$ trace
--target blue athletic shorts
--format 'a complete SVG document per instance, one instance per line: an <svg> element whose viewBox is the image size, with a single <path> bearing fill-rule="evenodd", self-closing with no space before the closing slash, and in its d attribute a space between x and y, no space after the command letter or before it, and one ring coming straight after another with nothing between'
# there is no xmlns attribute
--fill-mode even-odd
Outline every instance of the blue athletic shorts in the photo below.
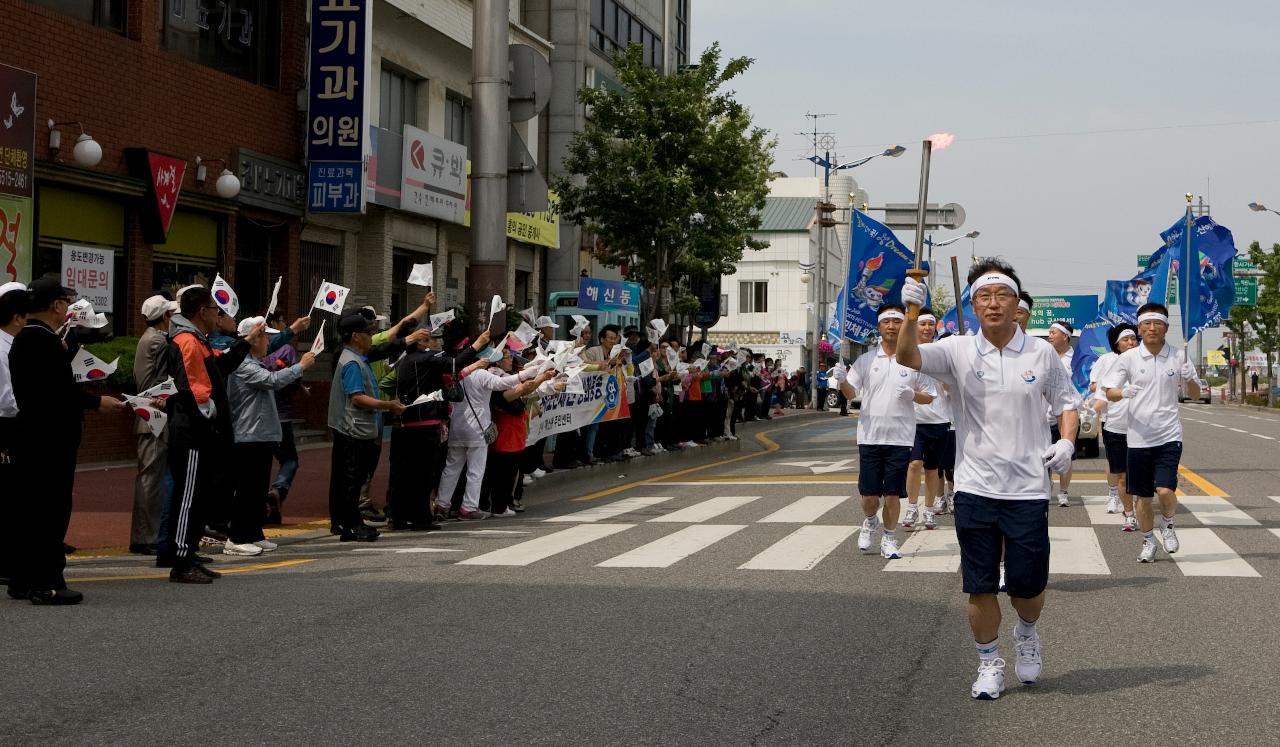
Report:
<svg viewBox="0 0 1280 747"><path fill-rule="evenodd" d="M946 470L954 470L956 451L956 431L948 429L946 445L940 468Z"/></svg>
<svg viewBox="0 0 1280 747"><path fill-rule="evenodd" d="M1135 497L1154 497L1158 488L1177 489L1178 468L1182 451L1182 442L1176 441L1152 447L1128 447L1126 485L1128 492Z"/></svg>
<svg viewBox="0 0 1280 747"><path fill-rule="evenodd" d="M906 475L909 464L912 447L892 445L867 445L859 444L859 494L865 496L883 496L906 497Z"/></svg>
<svg viewBox="0 0 1280 747"><path fill-rule="evenodd" d="M1128 454L1127 435L1122 433L1114 433L1104 428L1102 432L1104 445L1108 464L1108 471L1112 474L1126 474Z"/></svg>
<svg viewBox="0 0 1280 747"><path fill-rule="evenodd" d="M961 552L961 566L964 592L972 594L999 593L999 566L1003 549L1006 571L1006 586L1009 596L1019 598L1034 598L1046 589L1048 578L1050 550L1048 531L1048 499L1000 500L959 491L955 495L955 526Z"/></svg>
<svg viewBox="0 0 1280 747"><path fill-rule="evenodd" d="M923 461L923 469L928 470L937 470L942 464L947 442L948 424L916 424L915 441L911 454L911 461Z"/></svg>

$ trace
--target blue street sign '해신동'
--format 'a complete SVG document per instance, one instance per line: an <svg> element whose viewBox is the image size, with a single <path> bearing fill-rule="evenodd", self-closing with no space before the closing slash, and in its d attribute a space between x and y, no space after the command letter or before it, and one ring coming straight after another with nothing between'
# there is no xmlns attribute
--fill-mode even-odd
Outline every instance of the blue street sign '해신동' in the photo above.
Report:
<svg viewBox="0 0 1280 747"><path fill-rule="evenodd" d="M581 308L606 311L638 313L640 309L641 286L637 283L586 277L580 277L577 305Z"/></svg>

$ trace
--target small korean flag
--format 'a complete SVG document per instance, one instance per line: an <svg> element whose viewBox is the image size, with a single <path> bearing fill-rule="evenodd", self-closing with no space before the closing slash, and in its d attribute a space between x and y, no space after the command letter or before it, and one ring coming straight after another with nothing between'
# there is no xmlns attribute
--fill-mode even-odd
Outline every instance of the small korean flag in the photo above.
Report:
<svg viewBox="0 0 1280 747"><path fill-rule="evenodd" d="M238 297L234 291L221 275L217 274L211 286L211 291L215 302L224 313L233 318L239 313L239 302Z"/></svg>
<svg viewBox="0 0 1280 747"><path fill-rule="evenodd" d="M324 280L313 302L313 307L340 315L342 311L350 289Z"/></svg>

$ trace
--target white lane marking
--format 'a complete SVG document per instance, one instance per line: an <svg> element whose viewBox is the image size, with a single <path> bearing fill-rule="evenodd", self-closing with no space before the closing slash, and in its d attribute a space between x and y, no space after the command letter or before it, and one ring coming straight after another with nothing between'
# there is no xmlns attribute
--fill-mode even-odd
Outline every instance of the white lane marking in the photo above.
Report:
<svg viewBox="0 0 1280 747"><path fill-rule="evenodd" d="M1208 424L1214 427L1222 428L1226 428L1227 426L1217 423L1209 422Z"/></svg>
<svg viewBox="0 0 1280 747"><path fill-rule="evenodd" d="M422 547L398 548L389 548L357 548L352 550L352 552L362 552L375 553L380 552L398 554L437 553L445 553L460 552L463 550L457 549L449 549Z"/></svg>
<svg viewBox="0 0 1280 747"><path fill-rule="evenodd" d="M903 558L888 561L883 569L887 571L906 572L954 573L960 568L960 550L955 530L950 528L913 532L900 548Z"/></svg>
<svg viewBox="0 0 1280 747"><path fill-rule="evenodd" d="M774 512L759 520L759 523L810 523L818 520L821 516L850 499L844 496L820 495L804 496L787 506Z"/></svg>
<svg viewBox="0 0 1280 747"><path fill-rule="evenodd" d="M1251 433L1252 436L1263 439L1268 440L1275 440L1273 437L1261 434Z"/></svg>
<svg viewBox="0 0 1280 747"><path fill-rule="evenodd" d="M1221 497L1193 495L1185 495L1178 498L1179 503L1190 511L1200 523L1209 526L1258 526L1259 522Z"/></svg>
<svg viewBox="0 0 1280 747"><path fill-rule="evenodd" d="M445 529L443 533L449 534L458 533L456 534L477 535L483 536L486 535L524 535L531 534L531 531L508 530L455 530Z"/></svg>
<svg viewBox="0 0 1280 747"><path fill-rule="evenodd" d="M1227 429L1238 433L1248 433L1248 432L1242 429L1237 428L1233 427L1231 427Z"/></svg>
<svg viewBox="0 0 1280 747"><path fill-rule="evenodd" d="M1105 510L1108 496L1083 496L1082 499L1091 524L1098 525L1123 525L1123 513L1108 514Z"/></svg>
<svg viewBox="0 0 1280 747"><path fill-rule="evenodd" d="M1260 577L1259 573L1236 553L1210 529L1204 528L1179 529L1180 550L1171 556L1180 571L1186 576Z"/></svg>
<svg viewBox="0 0 1280 747"><path fill-rule="evenodd" d="M718 496L666 515L653 518L648 521L653 522L686 523L696 523L706 521L710 519L759 499L760 496Z"/></svg>
<svg viewBox="0 0 1280 747"><path fill-rule="evenodd" d="M608 504L560 516L553 517L543 520L547 522L595 522L653 506L673 499L672 495L663 497L633 497L624 499Z"/></svg>
<svg viewBox="0 0 1280 747"><path fill-rule="evenodd" d="M597 567L645 568L665 568L745 528L747 525L728 525L694 524L681 529L674 533L597 564Z"/></svg>
<svg viewBox="0 0 1280 747"><path fill-rule="evenodd" d="M1268 498L1278 503L1280 503L1280 496L1268 496Z"/></svg>
<svg viewBox="0 0 1280 747"><path fill-rule="evenodd" d="M459 565L524 566L566 551L632 528L635 524L582 524L458 562Z"/></svg>
<svg viewBox="0 0 1280 747"><path fill-rule="evenodd" d="M1050 563L1050 573L1058 574L1109 575L1110 571L1102 552L1095 531L1092 527L1081 527L1051 526L1048 531L1051 544Z"/></svg>
<svg viewBox="0 0 1280 747"><path fill-rule="evenodd" d="M809 525L798 529L772 545L739 567L739 569L760 570L786 570L807 571L813 568L840 545L857 531L858 526L820 525Z"/></svg>

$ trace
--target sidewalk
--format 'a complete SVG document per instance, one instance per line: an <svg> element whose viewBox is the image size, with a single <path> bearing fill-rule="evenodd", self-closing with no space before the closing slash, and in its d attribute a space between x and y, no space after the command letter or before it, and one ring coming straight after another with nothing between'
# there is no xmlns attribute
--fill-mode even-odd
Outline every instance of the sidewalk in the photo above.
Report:
<svg viewBox="0 0 1280 747"><path fill-rule="evenodd" d="M123 553L128 546L136 469L134 465L106 465L78 471L75 478L73 513L66 541L80 551L73 557ZM268 535L305 529L327 528L330 445L325 443L301 447L299 451L299 470L283 510L284 526L268 528ZM380 460L374 479L374 500L380 506L384 506L389 472L388 444L384 443ZM774 416L774 421L807 411L789 410ZM720 449L710 448L704 453L718 453Z"/></svg>

